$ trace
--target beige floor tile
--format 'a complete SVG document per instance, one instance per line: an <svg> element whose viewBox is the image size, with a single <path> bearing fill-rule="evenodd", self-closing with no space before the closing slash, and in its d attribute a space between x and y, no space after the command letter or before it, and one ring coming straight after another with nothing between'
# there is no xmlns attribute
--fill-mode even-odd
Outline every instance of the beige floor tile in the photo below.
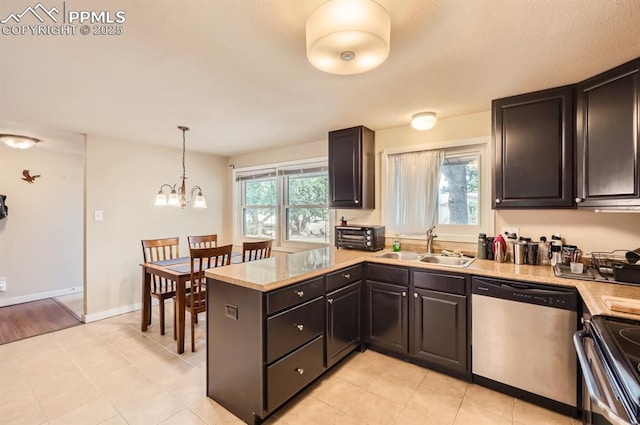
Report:
<svg viewBox="0 0 640 425"><path fill-rule="evenodd" d="M395 402L404 406L408 402L415 392L419 385L417 381L411 382L403 379L394 374L389 369L387 371L381 374L371 385L368 390L373 393Z"/></svg>
<svg viewBox="0 0 640 425"><path fill-rule="evenodd" d="M464 381L433 371L431 371L422 382L420 386L451 395L457 398L461 398L464 396L467 389L468 383Z"/></svg>
<svg viewBox="0 0 640 425"><path fill-rule="evenodd" d="M99 424L102 425L128 425L124 419L119 414L115 416Z"/></svg>
<svg viewBox="0 0 640 425"><path fill-rule="evenodd" d="M344 415L344 412L325 403L313 397L297 396L291 405L286 407L285 411L276 416L288 424L299 424L322 425L334 425L338 419Z"/></svg>
<svg viewBox="0 0 640 425"><path fill-rule="evenodd" d="M103 423L118 414L117 412L107 399L103 398L99 398L86 404L77 404L79 406L64 415L49 421L49 425L98 425Z"/></svg>
<svg viewBox="0 0 640 425"><path fill-rule="evenodd" d="M184 409L161 423L161 425L205 425L206 423L190 410L188 409Z"/></svg>
<svg viewBox="0 0 640 425"><path fill-rule="evenodd" d="M33 389L34 393L44 412L48 419L55 419L72 411L77 407L86 403L94 401L99 398L100 394L96 388L80 370L75 371L43 380L34 384Z"/></svg>
<svg viewBox="0 0 640 425"><path fill-rule="evenodd" d="M346 411L352 405L357 402L364 393L365 390L349 382L342 379L333 373L332 375L322 380L315 384L311 392L313 396L331 406L341 410Z"/></svg>
<svg viewBox="0 0 640 425"><path fill-rule="evenodd" d="M511 420L513 419L513 415L515 403L515 399L509 396L475 384L469 384L465 393L463 403L469 402L477 405L499 414Z"/></svg>
<svg viewBox="0 0 640 425"><path fill-rule="evenodd" d="M19 397L8 399L0 399L0 420L3 425L38 425L46 423L46 417L37 400L32 391Z"/></svg>
<svg viewBox="0 0 640 425"><path fill-rule="evenodd" d="M121 415L129 425L153 425L158 424L176 414L186 407L168 392L165 391L148 397L139 398L136 403L128 403L126 407L122 409L118 409Z"/></svg>
<svg viewBox="0 0 640 425"><path fill-rule="evenodd" d="M452 423L459 409L462 399L445 393L440 392L424 387L419 387L407 404L407 408L411 409L428 417L432 417L447 423Z"/></svg>
<svg viewBox="0 0 640 425"><path fill-rule="evenodd" d="M412 384L418 385L432 372L425 368L397 359L392 359L387 370L388 373L396 376Z"/></svg>
<svg viewBox="0 0 640 425"><path fill-rule="evenodd" d="M402 410L402 411L396 420L394 425L451 425L451 422L445 422L435 418L426 416L410 409L407 408Z"/></svg>
<svg viewBox="0 0 640 425"><path fill-rule="evenodd" d="M368 424L393 424L403 409L403 405L392 401L371 392L367 392L359 399L357 403L351 406L347 411L347 413Z"/></svg>
<svg viewBox="0 0 640 425"><path fill-rule="evenodd" d="M234 420L238 421L239 419L210 398L204 398L191 407L191 409L194 413L208 424L213 425L219 424L225 422L230 422ZM241 425L244 422L240 421Z"/></svg>
<svg viewBox="0 0 640 425"><path fill-rule="evenodd" d="M512 425L512 420L492 411L470 402L463 402L454 421L454 425Z"/></svg>
<svg viewBox="0 0 640 425"><path fill-rule="evenodd" d="M571 425L571 418L529 403L528 403L518 399L515 400L514 415L514 423L520 424L553 425Z"/></svg>

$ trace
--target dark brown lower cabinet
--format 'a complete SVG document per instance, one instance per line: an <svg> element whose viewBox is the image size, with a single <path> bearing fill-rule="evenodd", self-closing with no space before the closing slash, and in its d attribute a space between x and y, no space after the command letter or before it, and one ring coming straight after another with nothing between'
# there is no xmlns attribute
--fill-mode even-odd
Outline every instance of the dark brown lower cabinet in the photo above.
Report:
<svg viewBox="0 0 640 425"><path fill-rule="evenodd" d="M413 295L414 306L413 311L413 335L410 355L449 369L463 372L467 372L467 307L466 296L445 293L423 289L415 289Z"/></svg>
<svg viewBox="0 0 640 425"><path fill-rule="evenodd" d="M401 354L408 353L409 320L408 309L408 288L403 286L367 280L366 285L367 294L366 299L366 341L372 345L383 349Z"/></svg>
<svg viewBox="0 0 640 425"><path fill-rule="evenodd" d="M361 334L361 281L358 282L327 294L326 299L326 332L327 366L330 367L351 352L360 344Z"/></svg>

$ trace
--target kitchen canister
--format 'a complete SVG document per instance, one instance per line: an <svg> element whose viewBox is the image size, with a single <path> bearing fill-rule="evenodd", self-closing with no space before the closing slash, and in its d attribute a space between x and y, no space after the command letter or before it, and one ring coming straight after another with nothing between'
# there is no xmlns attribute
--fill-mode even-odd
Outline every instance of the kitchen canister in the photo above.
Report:
<svg viewBox="0 0 640 425"><path fill-rule="evenodd" d="M520 241L512 243L513 249L513 261L514 263L519 265L521 264L525 264L526 253L527 243L522 241Z"/></svg>
<svg viewBox="0 0 640 425"><path fill-rule="evenodd" d="M539 264L539 256L538 252L539 248L539 244L536 242L528 242L526 248L526 254L525 263L529 265L535 265Z"/></svg>

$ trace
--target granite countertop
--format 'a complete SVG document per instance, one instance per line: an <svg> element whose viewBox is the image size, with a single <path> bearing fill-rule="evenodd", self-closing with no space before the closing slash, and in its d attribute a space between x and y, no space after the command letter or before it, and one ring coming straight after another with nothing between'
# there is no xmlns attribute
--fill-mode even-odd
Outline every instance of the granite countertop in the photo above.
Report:
<svg viewBox="0 0 640 425"><path fill-rule="evenodd" d="M269 291L366 261L385 264L437 270L554 285L576 287L592 315L601 314L634 319L640 319L640 315L629 314L610 310L602 298L603 295L640 300L640 286L585 281L556 277L551 267L543 266L516 265L512 263L499 263L489 260L477 260L465 268L455 268L412 261L404 261L374 257L376 253L326 247L312 250L288 254L278 254L266 259L206 270L207 277L263 292Z"/></svg>

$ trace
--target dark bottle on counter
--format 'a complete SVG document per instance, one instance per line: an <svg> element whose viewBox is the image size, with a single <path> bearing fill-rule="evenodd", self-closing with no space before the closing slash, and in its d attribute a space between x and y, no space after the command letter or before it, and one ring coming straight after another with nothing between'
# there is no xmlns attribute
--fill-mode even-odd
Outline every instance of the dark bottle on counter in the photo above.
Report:
<svg viewBox="0 0 640 425"><path fill-rule="evenodd" d="M486 234L482 233L480 233L478 238L477 257L480 259L487 259L487 239Z"/></svg>
<svg viewBox="0 0 640 425"><path fill-rule="evenodd" d="M490 260L494 260L493 247L493 242L494 238L492 237L487 237L487 245L486 243L487 249L487 259Z"/></svg>

